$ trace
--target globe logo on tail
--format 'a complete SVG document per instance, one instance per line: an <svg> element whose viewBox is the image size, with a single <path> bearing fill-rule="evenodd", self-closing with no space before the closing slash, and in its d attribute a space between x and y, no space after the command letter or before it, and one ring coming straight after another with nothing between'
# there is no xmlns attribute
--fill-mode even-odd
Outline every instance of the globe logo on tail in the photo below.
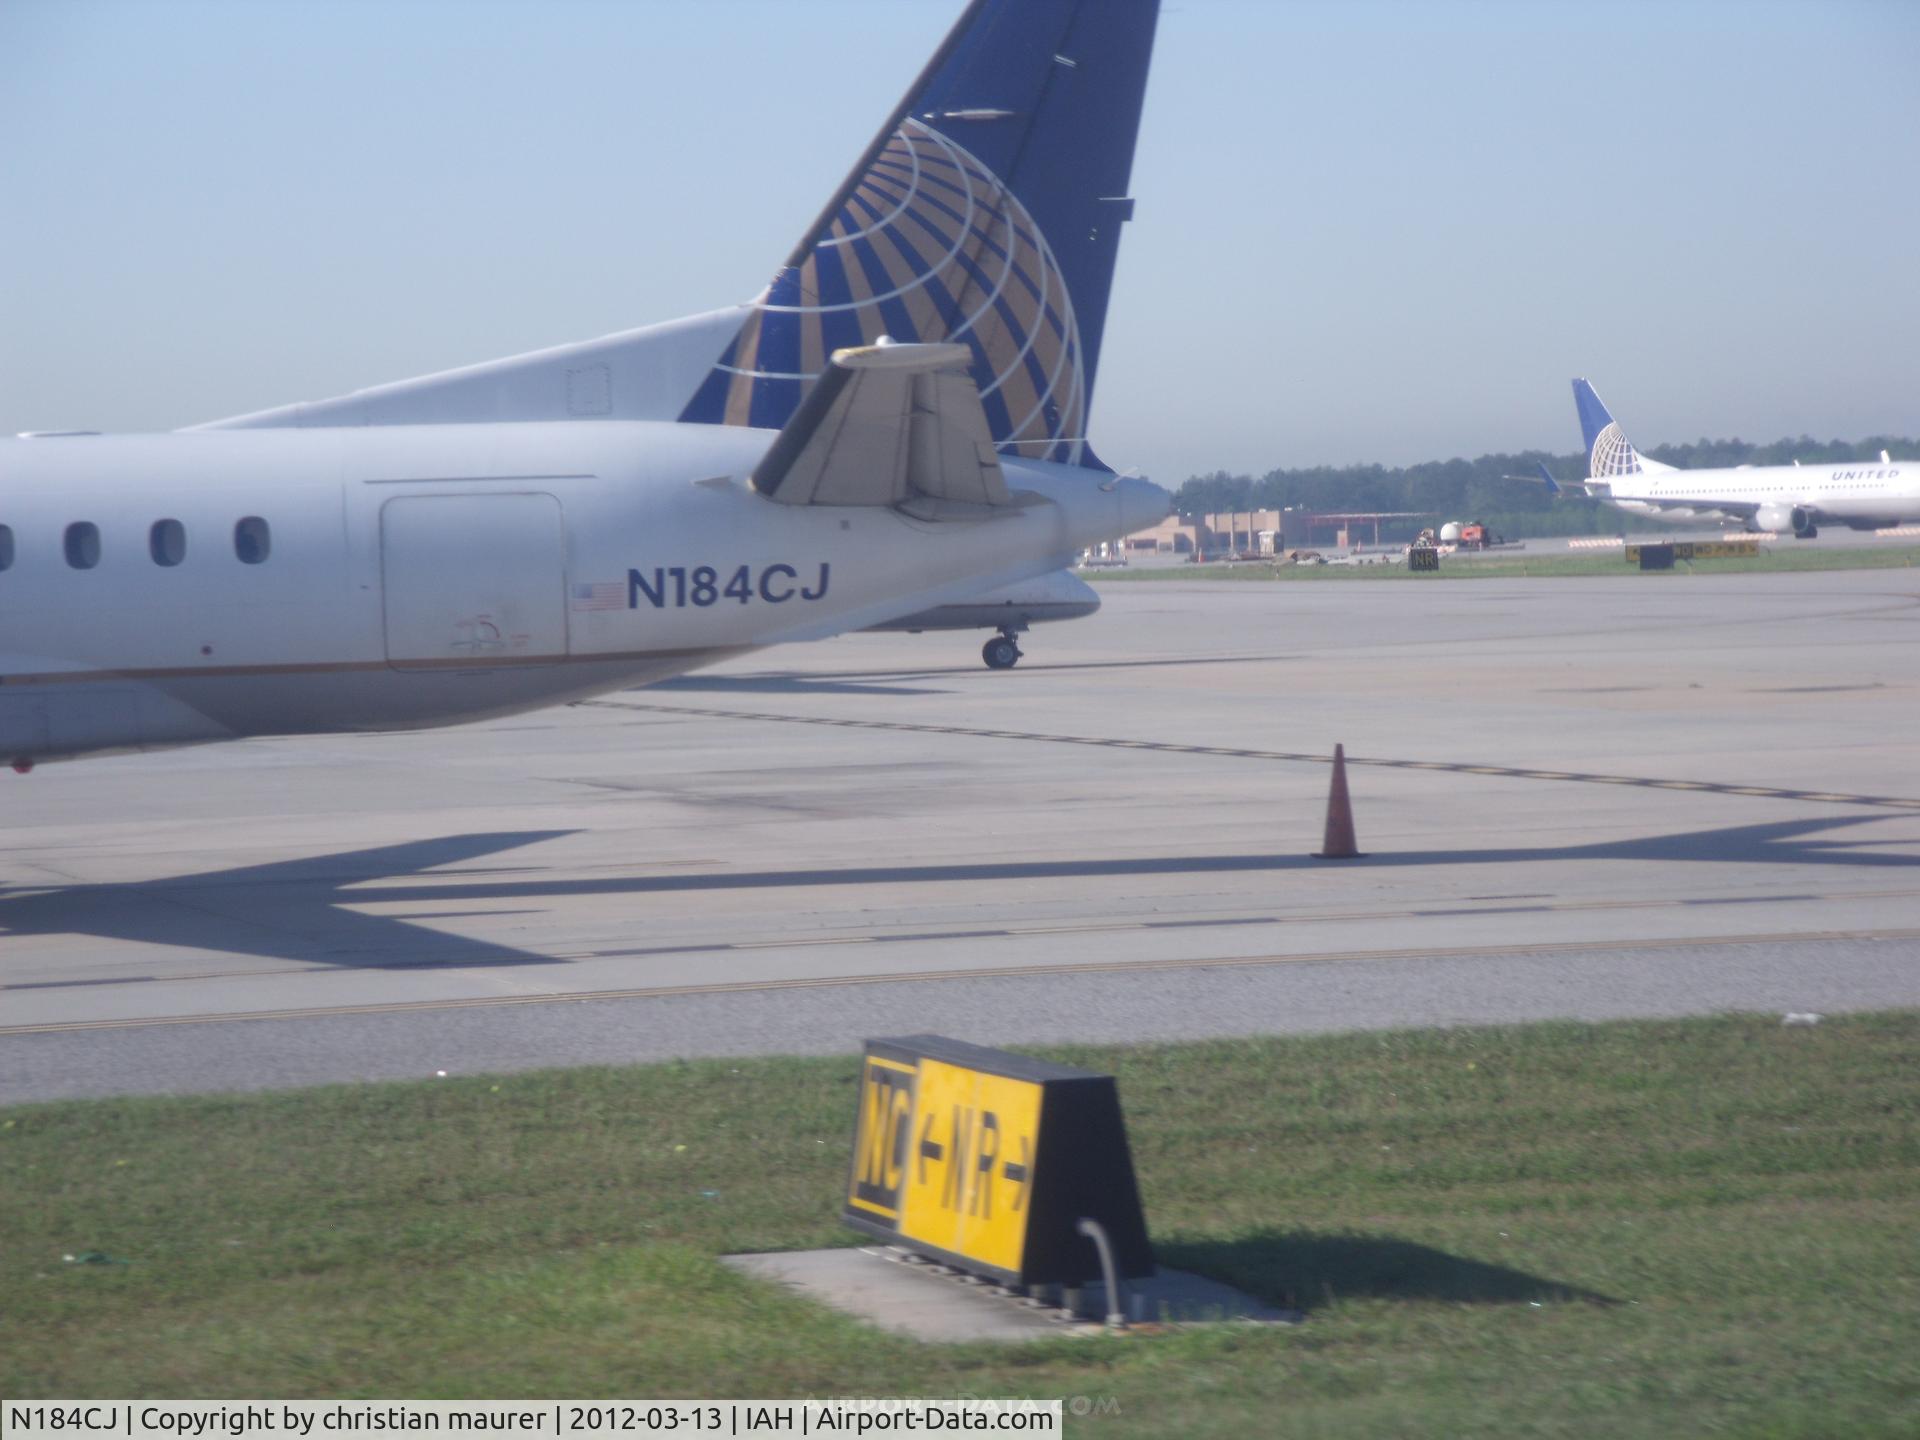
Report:
<svg viewBox="0 0 1920 1440"><path fill-rule="evenodd" d="M993 438L1002 454L1076 464L1084 454L1085 391L1078 331L1060 267L1029 211L1002 181L965 148L931 125L911 117L891 137L818 238L805 262L778 273L681 417L685 421L777 427L785 423L835 349L872 344L884 335L901 342L965 343Z"/></svg>
<svg viewBox="0 0 1920 1440"><path fill-rule="evenodd" d="M1609 422L1595 437L1590 453L1589 473L1592 478L1601 479L1641 473L1641 465L1637 453L1624 436L1618 422Z"/></svg>

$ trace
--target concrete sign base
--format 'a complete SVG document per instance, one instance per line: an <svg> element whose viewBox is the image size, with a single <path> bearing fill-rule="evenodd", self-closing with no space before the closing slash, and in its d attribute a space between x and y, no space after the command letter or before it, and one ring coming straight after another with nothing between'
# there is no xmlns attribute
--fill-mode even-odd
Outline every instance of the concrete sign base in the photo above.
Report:
<svg viewBox="0 0 1920 1440"><path fill-rule="evenodd" d="M1099 1333L1108 1308L1102 1286L1085 1287L1073 1315L1059 1307L1057 1291L1049 1304L961 1274L889 1246L727 1256L723 1262L743 1273L784 1284L799 1293L889 1331L924 1341L1030 1340L1065 1335ZM1299 1323L1301 1313L1272 1307L1222 1283L1164 1267L1155 1276L1126 1283L1123 1310L1130 1322L1146 1324L1238 1323Z"/></svg>

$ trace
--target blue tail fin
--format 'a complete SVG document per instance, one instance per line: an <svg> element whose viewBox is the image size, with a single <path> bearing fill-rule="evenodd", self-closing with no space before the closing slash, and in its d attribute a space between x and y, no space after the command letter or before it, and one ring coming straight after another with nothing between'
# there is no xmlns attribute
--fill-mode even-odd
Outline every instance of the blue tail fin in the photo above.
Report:
<svg viewBox="0 0 1920 1440"><path fill-rule="evenodd" d="M1562 487L1555 479L1547 465L1543 462L1538 462L1538 468L1549 494L1557 496L1563 493Z"/></svg>
<svg viewBox="0 0 1920 1440"><path fill-rule="evenodd" d="M973 0L933 59L769 285L680 417L683 421L777 428L785 423L834 350L879 340L965 343L995 442L1003 453L1103 468L1085 443L1085 430L1122 224L1133 212L1127 190L1159 0Z"/></svg>
<svg viewBox="0 0 1920 1440"><path fill-rule="evenodd" d="M1572 383L1576 405L1582 429L1584 446L1590 456L1596 441L1606 427L1614 423L1613 418L1591 385L1583 378L1576 378Z"/></svg>
<svg viewBox="0 0 1920 1440"><path fill-rule="evenodd" d="M1664 469L1664 466L1645 465L1593 388L1583 377L1572 381L1574 395L1588 457L1588 472L1591 479L1610 481L1615 477L1642 473L1643 468Z"/></svg>

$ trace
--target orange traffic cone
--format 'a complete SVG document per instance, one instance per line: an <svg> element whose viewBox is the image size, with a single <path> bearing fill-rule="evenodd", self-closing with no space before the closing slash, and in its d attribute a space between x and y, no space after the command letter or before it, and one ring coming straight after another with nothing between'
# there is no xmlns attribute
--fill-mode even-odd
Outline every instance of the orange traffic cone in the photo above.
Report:
<svg viewBox="0 0 1920 1440"><path fill-rule="evenodd" d="M1348 789L1343 745L1336 744L1322 851L1314 852L1314 858L1333 859L1361 858L1362 853L1358 849Z"/></svg>

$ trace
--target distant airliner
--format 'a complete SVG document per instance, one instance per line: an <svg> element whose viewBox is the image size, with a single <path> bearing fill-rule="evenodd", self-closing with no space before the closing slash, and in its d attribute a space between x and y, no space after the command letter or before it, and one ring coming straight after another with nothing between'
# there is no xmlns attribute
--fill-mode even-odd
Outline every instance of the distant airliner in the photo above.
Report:
<svg viewBox="0 0 1920 1440"><path fill-rule="evenodd" d="M1167 492L1101 464L1085 436L1148 65L1158 0L974 0L763 292L743 307L159 435L37 434L0 442L0 758L23 770L42 758L256 735L430 726L500 715L662 679L756 648L896 622L1062 569L1080 547L1152 524L1169 511Z"/></svg>
<svg viewBox="0 0 1920 1440"><path fill-rule="evenodd" d="M1822 521L1843 524L1857 530L1873 530L1920 517L1920 463L1891 461L1884 451L1876 462L1680 470L1640 456L1586 379L1574 379L1573 390L1588 455L1589 477L1584 483L1585 493L1629 512L1666 518L1727 518L1755 531L1789 531L1800 539L1814 538Z"/></svg>

